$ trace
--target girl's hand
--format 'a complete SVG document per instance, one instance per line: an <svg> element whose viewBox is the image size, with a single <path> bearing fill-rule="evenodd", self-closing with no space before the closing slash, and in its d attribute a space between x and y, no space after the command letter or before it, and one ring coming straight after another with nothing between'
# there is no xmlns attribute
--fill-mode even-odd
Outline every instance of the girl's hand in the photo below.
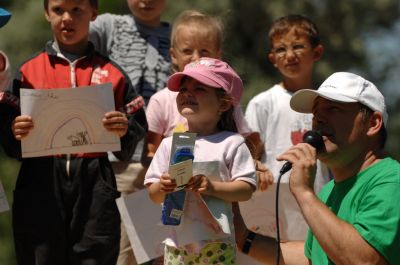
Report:
<svg viewBox="0 0 400 265"><path fill-rule="evenodd" d="M109 131L112 132L116 133L120 138L124 136L127 132L128 128L128 120L125 114L121 112L117 111L110 111L112 112L107 112L104 116L103 120L102 120L104 128Z"/></svg>
<svg viewBox="0 0 400 265"><path fill-rule="evenodd" d="M253 160L255 161L256 177L257 177L258 189L261 191L265 191L269 186L273 184L274 180L274 178L270 170L263 164L258 160Z"/></svg>
<svg viewBox="0 0 400 265"><path fill-rule="evenodd" d="M17 116L12 123L11 128L14 136L16 140L20 140L26 137L33 128L34 126L31 116L25 115L20 115L22 116Z"/></svg>
<svg viewBox="0 0 400 265"><path fill-rule="evenodd" d="M189 181L186 186L186 189L189 189L195 192L204 193L206 194L211 188L212 190L212 183L205 175L199 174L200 175L193 176Z"/></svg>
<svg viewBox="0 0 400 265"><path fill-rule="evenodd" d="M165 173L161 176L160 181L160 191L164 193L170 193L174 191L177 186L175 179L171 179L170 175L167 173Z"/></svg>

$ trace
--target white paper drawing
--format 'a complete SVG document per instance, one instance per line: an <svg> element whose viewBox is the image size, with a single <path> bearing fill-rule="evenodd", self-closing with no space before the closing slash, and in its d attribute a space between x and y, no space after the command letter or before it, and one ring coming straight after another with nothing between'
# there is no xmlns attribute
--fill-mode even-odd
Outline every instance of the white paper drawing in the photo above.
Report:
<svg viewBox="0 0 400 265"><path fill-rule="evenodd" d="M22 140L22 157L32 157L61 154L116 151L120 151L120 141L116 134L109 132L103 127L102 120L105 113L115 109L113 92L111 83L85 87L61 89L20 89L21 107L21 114L31 116L34 123L34 127L30 132L27 137Z"/></svg>

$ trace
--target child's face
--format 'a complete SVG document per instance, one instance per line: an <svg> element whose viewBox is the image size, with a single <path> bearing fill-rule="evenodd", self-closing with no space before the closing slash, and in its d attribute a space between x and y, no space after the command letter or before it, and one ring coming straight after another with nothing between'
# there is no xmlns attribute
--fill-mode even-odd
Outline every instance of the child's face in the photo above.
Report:
<svg viewBox="0 0 400 265"><path fill-rule="evenodd" d="M321 58L323 50L321 44L314 48L312 47L308 38L305 34L298 33L293 29L284 35L276 36L272 41L272 50L268 56L270 60L285 78L298 78L309 77L312 73L314 62Z"/></svg>
<svg viewBox="0 0 400 265"><path fill-rule="evenodd" d="M128 6L133 16L141 23L147 26L152 27L156 27L160 25L161 15L165 9L166 3L165 5L165 0L127 0Z"/></svg>
<svg viewBox="0 0 400 265"><path fill-rule="evenodd" d="M221 55L221 52L217 46L216 40L215 40L210 36L202 36L199 34L194 26L187 26L181 25L177 30L176 39L173 46L170 50L172 64L176 66L178 71L183 71L185 66L191 62L195 61L202 57L207 57L220 59Z"/></svg>
<svg viewBox="0 0 400 265"><path fill-rule="evenodd" d="M79 54L86 50L88 41L89 29L89 23L95 19L97 15L97 9L92 7L89 0L49 0L48 7L45 11L45 18L50 22L53 35L61 49L69 53Z"/></svg>
<svg viewBox="0 0 400 265"><path fill-rule="evenodd" d="M220 118L219 114L227 109L224 105L218 98L216 92L216 88L209 87L203 84L192 78L188 77L182 84L176 100L179 113L187 119L189 124L195 124L208 127L216 126Z"/></svg>

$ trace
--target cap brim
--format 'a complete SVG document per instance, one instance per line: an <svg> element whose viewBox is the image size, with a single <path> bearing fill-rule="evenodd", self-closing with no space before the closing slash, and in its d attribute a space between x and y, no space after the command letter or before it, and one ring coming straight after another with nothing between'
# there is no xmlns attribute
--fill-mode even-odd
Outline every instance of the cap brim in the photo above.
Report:
<svg viewBox="0 0 400 265"><path fill-rule="evenodd" d="M319 96L329 100L338 102L347 103L353 103L358 101L354 99L347 96L338 94L321 91L308 89L302 89L304 90L297 91L292 97L290 101L290 107L294 110L301 113L312 113L313 104L315 99Z"/></svg>
<svg viewBox="0 0 400 265"><path fill-rule="evenodd" d="M179 91L182 82L182 78L186 76L190 77L207 86L212 87L218 88L223 86L214 80L209 78L210 77L205 76L199 72L195 71L186 71L184 72L179 72L174 74L169 77L167 84L169 90L174 91Z"/></svg>
<svg viewBox="0 0 400 265"><path fill-rule="evenodd" d="M2 27L9 21L11 17L11 13L10 13L4 9L2 8L0 8L0 27Z"/></svg>

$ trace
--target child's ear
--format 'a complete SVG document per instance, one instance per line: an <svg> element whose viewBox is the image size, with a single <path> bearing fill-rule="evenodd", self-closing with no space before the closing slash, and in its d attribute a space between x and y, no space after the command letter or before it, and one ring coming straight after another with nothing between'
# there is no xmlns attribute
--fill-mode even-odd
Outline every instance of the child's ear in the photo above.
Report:
<svg viewBox="0 0 400 265"><path fill-rule="evenodd" d="M314 48L313 47L314 55L314 61L316 61L320 60L320 59L322 56L324 52L324 48L323 45L319 44Z"/></svg>
<svg viewBox="0 0 400 265"><path fill-rule="evenodd" d="M220 107L219 109L222 113L229 110L229 109L234 106L232 106L232 102L227 100L220 100Z"/></svg>
<svg viewBox="0 0 400 265"><path fill-rule="evenodd" d="M47 9L44 10L45 14L45 17L48 22L50 22L49 14L48 13Z"/></svg>
<svg viewBox="0 0 400 265"><path fill-rule="evenodd" d="M176 65L178 64L175 52L173 48L171 47L169 50L170 55L171 59L171 63L175 65Z"/></svg>
<svg viewBox="0 0 400 265"><path fill-rule="evenodd" d="M268 58L269 60L276 69L277 67L277 65L275 56L273 52L269 52L268 54Z"/></svg>
<svg viewBox="0 0 400 265"><path fill-rule="evenodd" d="M98 14L98 10L97 9L93 9L93 11L91 21L93 21L97 18Z"/></svg>

